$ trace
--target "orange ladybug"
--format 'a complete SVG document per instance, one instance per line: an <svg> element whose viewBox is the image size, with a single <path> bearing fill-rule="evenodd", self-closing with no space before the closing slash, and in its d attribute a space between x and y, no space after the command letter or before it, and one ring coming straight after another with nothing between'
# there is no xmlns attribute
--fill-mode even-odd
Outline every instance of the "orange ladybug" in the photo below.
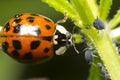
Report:
<svg viewBox="0 0 120 80"><path fill-rule="evenodd" d="M37 14L25 13L26 14L17 15L13 18L11 19L7 22L2 30L0 35L1 39L1 46L3 51L13 58L23 63L32 63L43 62L49 60L53 55L55 53L58 55L64 54L65 51L71 46L72 46L72 37L71 33L70 33L62 26L58 24L56 24L50 19L42 15Z"/></svg>

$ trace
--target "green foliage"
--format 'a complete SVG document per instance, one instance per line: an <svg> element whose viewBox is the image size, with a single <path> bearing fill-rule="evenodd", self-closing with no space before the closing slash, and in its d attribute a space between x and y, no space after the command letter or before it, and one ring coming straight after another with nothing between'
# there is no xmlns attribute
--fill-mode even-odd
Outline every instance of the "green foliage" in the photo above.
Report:
<svg viewBox="0 0 120 80"><path fill-rule="evenodd" d="M112 0L100 0L100 6L99 13L99 17L104 21L105 21L110 11L112 3ZM107 4L107 5L106 6L106 4Z"/></svg>
<svg viewBox="0 0 120 80"><path fill-rule="evenodd" d="M112 29L116 27L120 22L120 10L118 10L116 14L117 15L114 15L113 19L111 19L107 25L110 29Z"/></svg>
<svg viewBox="0 0 120 80"><path fill-rule="evenodd" d="M91 8L93 7L89 7L88 3L90 2L87 0L81 0L75 1L77 0L71 0L71 3L76 11L76 13L77 11L79 15L82 20L83 24L91 24L92 22L95 18L93 14L92 13L92 9ZM92 4L91 3L91 5L92 5ZM84 15L84 16L83 17L83 15Z"/></svg>
<svg viewBox="0 0 120 80"><path fill-rule="evenodd" d="M107 18L111 8L112 2L112 0L100 0L100 5L97 5L95 0L70 0L70 2L67 1L69 0L41 0L46 3L47 3L52 7L53 7L58 11L63 13L63 14L67 13L69 18L71 18L76 25L77 26L81 28L86 36L86 38L90 44L92 44L91 46L95 48L97 51L100 57L108 72L112 80L118 80L120 78L119 73L120 75L119 69L120 71L120 59L117 51L114 46L111 38L113 37L109 36L109 32L108 28L113 28L118 24L120 23L120 15L118 10L118 12L113 19L110 20L110 22L107 22L106 18ZM105 30L102 30L98 32L93 26L93 22L97 17L99 18L106 23ZM97 74L92 70L94 69L92 66L91 70L89 80L96 80L96 78L91 78L97 76L91 74ZM86 29L86 26L90 26L91 27L90 29ZM111 23L116 22L113 24Z"/></svg>

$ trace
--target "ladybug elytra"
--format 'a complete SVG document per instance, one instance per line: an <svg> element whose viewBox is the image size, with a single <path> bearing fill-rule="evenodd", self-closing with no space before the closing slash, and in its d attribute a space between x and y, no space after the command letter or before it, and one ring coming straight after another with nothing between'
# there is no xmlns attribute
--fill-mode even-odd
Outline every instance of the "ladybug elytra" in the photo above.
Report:
<svg viewBox="0 0 120 80"><path fill-rule="evenodd" d="M13 18L10 19L5 25L2 30L0 35L1 39L1 46L3 51L13 58L21 62L26 63L42 62L48 60L53 57L54 52L58 55L64 54L65 51L71 46L72 46L72 37L71 33L70 33L62 26L58 24L56 24L50 19L42 15L27 13L19 15L18 15Z"/></svg>

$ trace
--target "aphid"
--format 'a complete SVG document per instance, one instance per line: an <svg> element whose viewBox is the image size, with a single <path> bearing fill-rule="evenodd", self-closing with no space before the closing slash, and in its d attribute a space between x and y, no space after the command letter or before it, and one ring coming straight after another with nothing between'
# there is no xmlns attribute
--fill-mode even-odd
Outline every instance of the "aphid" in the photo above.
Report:
<svg viewBox="0 0 120 80"><path fill-rule="evenodd" d="M85 60L90 64L91 64L94 58L94 57L98 57L94 54L97 52L93 49L89 48L85 50Z"/></svg>
<svg viewBox="0 0 120 80"><path fill-rule="evenodd" d="M93 25L97 30L100 30L105 29L104 23L97 17L98 18L94 20Z"/></svg>
<svg viewBox="0 0 120 80"><path fill-rule="evenodd" d="M99 67L101 71L101 76L103 79L104 80L110 80L110 76L107 71L104 65L100 62L98 62L97 65Z"/></svg>

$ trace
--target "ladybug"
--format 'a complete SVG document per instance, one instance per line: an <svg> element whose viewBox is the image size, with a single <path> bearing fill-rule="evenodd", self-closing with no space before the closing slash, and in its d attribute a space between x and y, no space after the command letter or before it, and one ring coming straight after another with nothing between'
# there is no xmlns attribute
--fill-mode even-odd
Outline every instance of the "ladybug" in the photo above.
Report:
<svg viewBox="0 0 120 80"><path fill-rule="evenodd" d="M48 60L51 59L54 53L58 55L60 55L64 54L67 49L71 46L72 46L72 43L73 39L71 33L67 31L64 27L58 24L56 24L50 19L42 15L37 14L25 13L24 14L18 15L17 15L13 18L10 19L5 25L2 30L0 35L1 39L1 47L3 51L13 58L20 62L25 63L40 63Z"/></svg>

